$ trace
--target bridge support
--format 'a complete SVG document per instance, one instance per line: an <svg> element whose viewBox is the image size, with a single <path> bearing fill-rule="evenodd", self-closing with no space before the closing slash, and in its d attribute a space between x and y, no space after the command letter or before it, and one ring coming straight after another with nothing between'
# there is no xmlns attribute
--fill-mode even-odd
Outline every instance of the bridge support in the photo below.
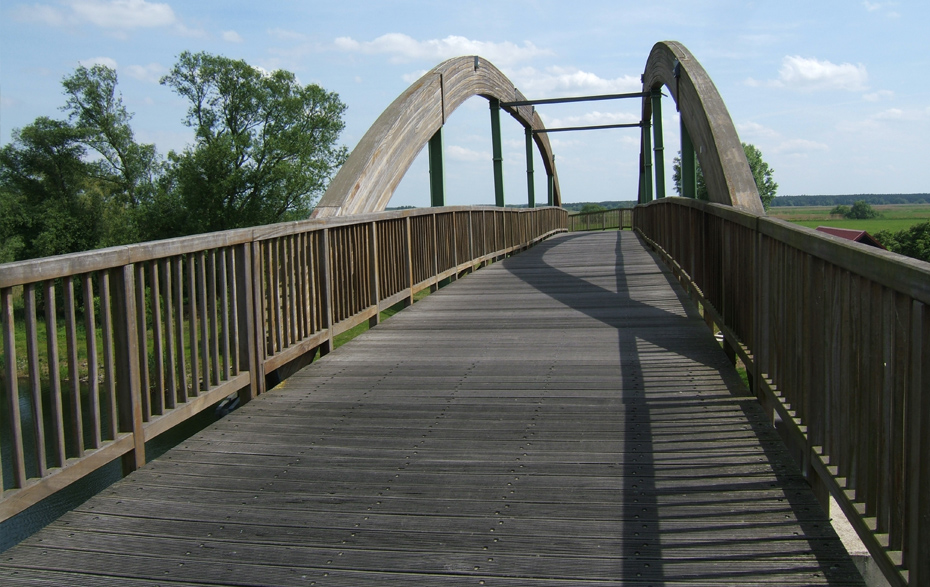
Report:
<svg viewBox="0 0 930 587"><path fill-rule="evenodd" d="M681 155L680 170L681 196L689 198L697 198L695 153L693 144L689 133L685 125L684 120L681 120Z"/></svg>
<svg viewBox="0 0 930 587"><path fill-rule="evenodd" d="M661 100L662 96L661 89L652 90L652 112L654 136L655 164L655 189L656 199L665 197L664 152L662 121Z"/></svg>
<svg viewBox="0 0 930 587"><path fill-rule="evenodd" d="M527 183L528 205L529 209L535 207L534 165L534 158L533 137L532 128L525 126L525 136L527 167Z"/></svg>
<svg viewBox="0 0 930 587"><path fill-rule="evenodd" d="M555 179L553 173L547 171L547 198L548 206L555 206ZM555 159L555 155L553 153L552 158L554 164Z"/></svg>
<svg viewBox="0 0 930 587"><path fill-rule="evenodd" d="M501 108L499 99L494 98L490 99L492 146L493 166L494 170L495 206L504 207L503 168L502 143L501 138L500 115Z"/></svg>
<svg viewBox="0 0 930 587"><path fill-rule="evenodd" d="M429 165L431 206L436 207L440 207L445 205L444 191L445 193L442 126L440 127L429 141L428 146Z"/></svg>
<svg viewBox="0 0 930 587"><path fill-rule="evenodd" d="M642 124L641 173L641 193L642 195L640 203L646 203L653 200L652 179L652 153L651 138L650 134L651 130L651 122L648 117L644 117Z"/></svg>

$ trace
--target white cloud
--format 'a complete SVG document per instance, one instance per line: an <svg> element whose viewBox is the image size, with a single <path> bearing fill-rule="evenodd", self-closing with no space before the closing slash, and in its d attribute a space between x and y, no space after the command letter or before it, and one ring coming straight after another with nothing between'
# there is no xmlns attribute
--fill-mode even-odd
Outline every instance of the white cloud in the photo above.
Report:
<svg viewBox="0 0 930 587"><path fill-rule="evenodd" d="M482 152L455 145L451 145L446 148L446 154L450 159L454 160L470 162L479 161L487 161L491 159L491 154L488 152Z"/></svg>
<svg viewBox="0 0 930 587"><path fill-rule="evenodd" d="M90 68L96 65L102 65L115 70L118 68L117 62L113 59L108 57L94 57L96 58L85 59L78 62L82 67Z"/></svg>
<svg viewBox="0 0 930 587"><path fill-rule="evenodd" d="M61 26L66 23L67 18L64 12L54 7L40 4L34 4L30 6L21 5L13 9L13 16L18 20L30 22L36 22L50 26Z"/></svg>
<svg viewBox="0 0 930 587"><path fill-rule="evenodd" d="M174 12L168 4L160 3L150 3L143 0L72 0L68 4L74 13L80 20L92 23L103 28L110 28L122 30L138 28L147 28L165 26L175 23L176 19Z"/></svg>
<svg viewBox="0 0 930 587"><path fill-rule="evenodd" d="M812 151L825 151L829 150L828 145L814 141L803 139L790 139L779 144L773 150L774 153L790 155L800 155L808 153Z"/></svg>
<svg viewBox="0 0 930 587"><path fill-rule="evenodd" d="M552 119L551 122L547 122L547 127L556 128L560 127L591 126L618 124L638 123L640 119L639 115L628 113L619 113L592 111L579 116L571 116L563 118Z"/></svg>
<svg viewBox="0 0 930 587"><path fill-rule="evenodd" d="M243 42L243 38L235 31L231 30L229 31L223 31L222 36L223 40L234 43L239 43Z"/></svg>
<svg viewBox="0 0 930 587"><path fill-rule="evenodd" d="M778 85L805 91L834 90L862 91L867 89L868 74L864 65L854 65L850 63L835 64L829 61L823 61L813 58L805 58L798 56L786 56L783 60L779 73Z"/></svg>
<svg viewBox="0 0 930 587"><path fill-rule="evenodd" d="M409 84L411 84L421 78L429 70L416 70L418 71L408 73L401 76L402 80Z"/></svg>
<svg viewBox="0 0 930 587"><path fill-rule="evenodd" d="M279 40L303 41L307 40L307 36L298 32L280 28L267 29L268 35Z"/></svg>
<svg viewBox="0 0 930 587"><path fill-rule="evenodd" d="M527 60L538 56L551 54L550 51L537 48L533 43L527 41L521 46L511 42L498 43L473 40L458 36L449 36L443 39L435 39L420 41L402 33L389 33L370 41L360 42L349 37L340 37L334 40L334 47L341 51L366 54L384 54L391 55L391 61L396 63L423 60L434 62L462 55L478 55L489 60L496 65L501 66Z"/></svg>
<svg viewBox="0 0 930 587"><path fill-rule="evenodd" d="M151 63L147 65L131 65L125 68L125 73L130 77L143 81L153 83L157 83L163 74L168 71L165 67L157 63Z"/></svg>
<svg viewBox="0 0 930 587"><path fill-rule="evenodd" d="M535 98L551 97L557 95L564 95L586 93L622 93L640 91L642 87L642 83L638 75L627 75L612 79L600 77L596 74L575 68L557 67L548 67L544 73L532 68L524 68L515 72L512 77L517 85L525 95Z"/></svg>
<svg viewBox="0 0 930 587"><path fill-rule="evenodd" d="M777 139L782 135L773 129L764 126L758 123L751 122L736 124L737 131L741 136L762 138L771 139Z"/></svg>
<svg viewBox="0 0 930 587"><path fill-rule="evenodd" d="M870 102L877 102L882 100L891 99L895 96L894 92L889 90L879 90L879 91L863 95L863 99Z"/></svg>

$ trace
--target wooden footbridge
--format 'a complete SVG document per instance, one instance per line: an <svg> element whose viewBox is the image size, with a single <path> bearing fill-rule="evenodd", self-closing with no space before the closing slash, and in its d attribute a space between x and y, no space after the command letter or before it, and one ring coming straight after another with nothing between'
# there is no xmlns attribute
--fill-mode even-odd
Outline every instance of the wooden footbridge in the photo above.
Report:
<svg viewBox="0 0 930 587"><path fill-rule="evenodd" d="M681 109L686 144L698 155L714 203L685 198L651 198L653 159L644 122L640 206L633 212L634 231L567 233L553 161L539 117L494 66L471 56L443 63L398 98L366 135L323 199L316 219L0 266L4 360L1 519L6 521L117 458L129 475L0 556L0 584L7 585L620 585L864 584L823 510L832 495L891 584L930 585L930 372L930 266L765 218L731 121L706 73L682 45L671 42L655 45L644 74L643 121L658 109L652 89L666 87ZM475 93L490 98L521 120L547 161L550 207L445 207L380 213L419 147L436 148L432 177L441 176L441 128L447 113ZM233 393L246 405L148 463L145 444ZM333 337L366 321L373 329L333 351ZM411 306L380 324L380 311L399 304ZM732 366L738 360L747 368L748 389ZM433 202L441 205L441 182L433 182ZM413 304L418 291L435 292Z"/></svg>

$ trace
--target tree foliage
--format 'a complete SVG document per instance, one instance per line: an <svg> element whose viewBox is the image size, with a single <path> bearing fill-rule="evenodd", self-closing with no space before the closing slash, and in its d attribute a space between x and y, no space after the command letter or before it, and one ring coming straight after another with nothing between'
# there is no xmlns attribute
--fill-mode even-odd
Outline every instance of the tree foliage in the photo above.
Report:
<svg viewBox="0 0 930 587"><path fill-rule="evenodd" d="M878 241L890 251L925 261L930 263L930 221L914 224L906 229L898 231L885 230L877 232L874 236Z"/></svg>
<svg viewBox="0 0 930 587"><path fill-rule="evenodd" d="M778 185L773 179L774 171L763 159L761 151L752 144L742 143L743 148L761 200L765 209L769 208L777 193ZM708 196L706 184L699 162L695 159L695 166L697 190L697 199L708 200ZM676 192L681 195L681 161L680 154L673 159L673 180Z"/></svg>
<svg viewBox="0 0 930 587"><path fill-rule="evenodd" d="M185 122L196 131L195 143L180 153L170 153L167 162L159 157L154 145L137 143L131 127L132 116L118 91L117 72L105 66L80 67L63 79L65 121L41 117L22 129L14 129L12 142L0 149L0 262L54 255L108 246L201 232L249 226L306 217L333 174L348 156L345 147L336 146L345 107L336 96L315 85L303 86L286 70L266 73L243 62L204 53L183 53L163 82L191 103Z"/></svg>
<svg viewBox="0 0 930 587"><path fill-rule="evenodd" d="M872 206L863 200L858 200L853 205L844 215L847 219L870 219L878 217L879 213L872 208Z"/></svg>
<svg viewBox="0 0 930 587"><path fill-rule="evenodd" d="M831 216L835 215L837 216L841 216L845 217L850 211L850 206L840 204L831 209L830 214Z"/></svg>
<svg viewBox="0 0 930 587"><path fill-rule="evenodd" d="M342 116L346 108L335 93L327 92L317 85L301 85L292 73L280 70L266 73L242 61L205 53L184 52L161 82L189 101L190 105L185 122L195 130L196 142L182 153L169 153L171 170L165 184L167 196L158 203L166 218L186 234L271 223L308 215L316 198L321 195L332 176L347 157L347 150L335 144L343 127Z"/></svg>
<svg viewBox="0 0 930 587"><path fill-rule="evenodd" d="M0 149L0 202L3 208L0 214L3 219L2 229L4 255L19 259L54 255L94 248L98 239L101 201L85 190L90 166L84 159L87 151L81 140L81 132L67 122L40 117L27 127L13 131L13 142Z"/></svg>

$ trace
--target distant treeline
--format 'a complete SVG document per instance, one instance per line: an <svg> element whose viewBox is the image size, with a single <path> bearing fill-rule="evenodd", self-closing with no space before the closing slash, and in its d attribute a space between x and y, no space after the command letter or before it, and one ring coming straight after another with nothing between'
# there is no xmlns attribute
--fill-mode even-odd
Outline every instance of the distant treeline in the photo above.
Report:
<svg viewBox="0 0 930 587"><path fill-rule="evenodd" d="M604 201L600 202L585 202L563 203L562 207L567 210L576 212L580 212L585 205L596 204L605 209L632 208L636 206L637 202L635 201Z"/></svg>
<svg viewBox="0 0 930 587"><path fill-rule="evenodd" d="M823 206L852 205L857 201L863 200L871 205L910 204L930 204L930 193L918 193L916 194L864 194L842 195L814 195L780 196L775 197L771 205L774 207L789 206Z"/></svg>

